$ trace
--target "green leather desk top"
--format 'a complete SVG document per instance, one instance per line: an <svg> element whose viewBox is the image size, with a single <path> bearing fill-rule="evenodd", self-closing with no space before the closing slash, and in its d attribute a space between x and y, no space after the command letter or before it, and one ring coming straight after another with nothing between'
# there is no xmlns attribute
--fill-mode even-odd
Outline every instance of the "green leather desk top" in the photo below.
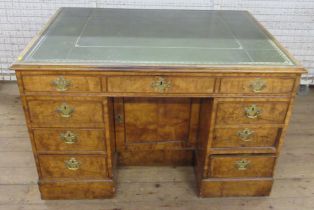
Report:
<svg viewBox="0 0 314 210"><path fill-rule="evenodd" d="M19 63L94 64L154 65L267 65L290 66L295 65L291 59L274 43L272 39L255 21L248 12L240 11L157 10L120 9L62 8L39 38L20 59Z"/></svg>

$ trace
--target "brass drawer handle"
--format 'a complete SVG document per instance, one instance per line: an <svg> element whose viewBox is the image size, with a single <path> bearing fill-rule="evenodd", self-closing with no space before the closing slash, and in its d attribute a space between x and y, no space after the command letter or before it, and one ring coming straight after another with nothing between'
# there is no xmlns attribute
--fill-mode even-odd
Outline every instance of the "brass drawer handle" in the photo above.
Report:
<svg viewBox="0 0 314 210"><path fill-rule="evenodd" d="M171 82L166 79L162 77L158 77L152 82L151 86L155 91L160 92L164 92L171 88Z"/></svg>
<svg viewBox="0 0 314 210"><path fill-rule="evenodd" d="M52 80L52 84L56 89L58 91L67 91L68 89L71 85L71 81L64 78L64 77L61 76L59 77L53 81Z"/></svg>
<svg viewBox="0 0 314 210"><path fill-rule="evenodd" d="M56 111L60 114L60 116L64 118L67 118L71 117L73 112L74 112L74 108L73 108L67 104L65 103L62 104L58 107Z"/></svg>
<svg viewBox="0 0 314 210"><path fill-rule="evenodd" d="M73 144L77 142L77 139L78 135L70 131L66 131L66 132L60 134L60 137L62 141L63 139L64 143L69 144Z"/></svg>
<svg viewBox="0 0 314 210"><path fill-rule="evenodd" d="M242 141L251 141L251 138L254 133L255 132L247 128L243 129L245 130L241 130L237 132L238 137L239 136Z"/></svg>
<svg viewBox="0 0 314 210"><path fill-rule="evenodd" d="M245 107L245 113L247 117L252 119L256 118L260 115L262 111L261 108L257 107L257 105L253 104L247 107Z"/></svg>
<svg viewBox="0 0 314 210"><path fill-rule="evenodd" d="M70 170L73 170L74 171L79 169L80 167L80 162L78 161L73 157L71 158L70 159L65 161L65 167Z"/></svg>
<svg viewBox="0 0 314 210"><path fill-rule="evenodd" d="M250 164L250 161L245 159L242 159L235 162L236 169L237 168L239 170L247 170Z"/></svg>
<svg viewBox="0 0 314 210"><path fill-rule="evenodd" d="M257 93L261 92L267 87L266 82L265 80L259 78L251 82L250 87L253 92Z"/></svg>

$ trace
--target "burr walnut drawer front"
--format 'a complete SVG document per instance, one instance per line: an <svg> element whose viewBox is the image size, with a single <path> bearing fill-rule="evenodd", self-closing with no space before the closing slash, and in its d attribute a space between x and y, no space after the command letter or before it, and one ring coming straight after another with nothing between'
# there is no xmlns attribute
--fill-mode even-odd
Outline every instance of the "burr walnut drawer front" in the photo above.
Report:
<svg viewBox="0 0 314 210"><path fill-rule="evenodd" d="M112 76L107 78L107 92L132 93L175 93L173 94L180 93L212 93L214 89L215 78L209 77L197 77L193 76L189 77L161 76Z"/></svg>
<svg viewBox="0 0 314 210"><path fill-rule="evenodd" d="M34 139L37 151L39 152L52 151L105 151L105 135L103 129L79 129L67 128L65 129L34 129L33 132Z"/></svg>
<svg viewBox="0 0 314 210"><path fill-rule="evenodd" d="M264 102L258 101L226 101L222 102L219 102L217 106L216 125L237 124L283 124L285 119L288 108L289 102L287 101L262 101Z"/></svg>
<svg viewBox="0 0 314 210"><path fill-rule="evenodd" d="M251 155L239 155L235 156L231 155L214 155L210 157L209 164L209 177L219 178L242 177L271 177L273 173L273 170L275 162L275 157L270 155L269 156Z"/></svg>
<svg viewBox="0 0 314 210"><path fill-rule="evenodd" d="M215 148L250 147L274 147L277 139L280 133L280 129L271 127L258 128L250 127L251 128L243 127L237 128L216 128L214 131L214 139L213 137L212 147Z"/></svg>
<svg viewBox="0 0 314 210"><path fill-rule="evenodd" d="M237 196L264 196L269 195L272 187L273 182L271 178L251 178L243 179L241 178L237 179L232 178L228 179L205 179L202 183L200 193L202 197L214 197Z"/></svg>
<svg viewBox="0 0 314 210"><path fill-rule="evenodd" d="M60 75L24 75L22 78L23 83L23 87L26 92L40 92L38 91L47 92L101 92L101 78L93 76L87 76L65 75L66 76Z"/></svg>
<svg viewBox="0 0 314 210"><path fill-rule="evenodd" d="M102 101L90 101L82 99L82 98L77 100L73 99L65 99L63 100L46 100L36 99L28 100L27 102L29 110L30 121L34 124L39 127L46 127L50 126L54 127L63 126L74 126L95 125L103 123L103 105Z"/></svg>
<svg viewBox="0 0 314 210"><path fill-rule="evenodd" d="M108 177L106 161L106 156L102 155L39 155L39 160L40 170L43 178L60 179L64 178L85 179L99 179Z"/></svg>
<svg viewBox="0 0 314 210"><path fill-rule="evenodd" d="M265 93L284 94L291 93L293 89L295 79L293 78L268 78L246 77L241 78L237 77L236 78L230 77L226 77L228 78L222 78L221 80L220 91L222 93L249 93L254 94Z"/></svg>

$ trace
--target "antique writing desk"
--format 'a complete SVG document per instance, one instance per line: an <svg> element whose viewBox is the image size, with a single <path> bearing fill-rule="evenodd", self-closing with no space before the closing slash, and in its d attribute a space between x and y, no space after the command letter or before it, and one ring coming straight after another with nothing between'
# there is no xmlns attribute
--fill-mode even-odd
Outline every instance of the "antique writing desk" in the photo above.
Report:
<svg viewBox="0 0 314 210"><path fill-rule="evenodd" d="M120 165L194 165L200 197L269 195L271 189L273 172L288 124L300 76L305 71L287 52L247 11L135 10L117 9L64 8L59 10L42 32L36 37L12 66L16 73L39 177L39 187L43 199L68 199L105 198L113 196L116 189L116 168Z"/></svg>

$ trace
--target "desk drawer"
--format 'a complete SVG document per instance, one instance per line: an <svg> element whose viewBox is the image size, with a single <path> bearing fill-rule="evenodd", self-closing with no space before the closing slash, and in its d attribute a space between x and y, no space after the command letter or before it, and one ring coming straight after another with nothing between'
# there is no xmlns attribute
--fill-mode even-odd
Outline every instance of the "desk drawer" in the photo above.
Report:
<svg viewBox="0 0 314 210"><path fill-rule="evenodd" d="M216 156L211 156L209 161L210 167L209 176L217 178L244 177L271 177L273 173L273 170L275 162L275 156L256 156L246 155L230 156L218 155Z"/></svg>
<svg viewBox="0 0 314 210"><path fill-rule="evenodd" d="M53 178L57 179L59 178L92 179L99 179L108 177L106 161L106 156L102 155L39 155L39 159L40 169L43 178Z"/></svg>
<svg viewBox="0 0 314 210"><path fill-rule="evenodd" d="M134 93L183 93L212 93L214 89L214 83L215 79L210 77L185 77L163 76L114 76L108 77L107 84L107 88L108 92Z"/></svg>
<svg viewBox="0 0 314 210"><path fill-rule="evenodd" d="M28 101L29 113L31 122L36 124L40 127L49 125L54 127L59 126L79 125L81 123L103 123L103 106L102 101L68 100L46 100L34 99Z"/></svg>
<svg viewBox="0 0 314 210"><path fill-rule="evenodd" d="M280 124L284 123L284 122L288 108L289 103L286 101L269 101L265 102L257 101L244 102L240 101L226 101L218 103L217 108L216 125L235 124Z"/></svg>
<svg viewBox="0 0 314 210"><path fill-rule="evenodd" d="M101 92L101 81L100 77L86 76L77 76L65 75L67 76L59 75L24 75L22 78L23 83L23 87L25 91L36 92L42 91L43 92Z"/></svg>
<svg viewBox="0 0 314 210"><path fill-rule="evenodd" d="M214 138L212 143L212 147L215 148L250 147L274 147L280 132L280 128L249 128L242 127L238 128L216 128L214 132Z"/></svg>
<svg viewBox="0 0 314 210"><path fill-rule="evenodd" d="M103 129L74 129L70 128L68 129L34 129L33 132L37 151L41 152L50 151L105 151L105 137Z"/></svg>
<svg viewBox="0 0 314 210"><path fill-rule="evenodd" d="M264 78L246 77L240 78L236 77L238 78L222 78L221 82L220 91L222 93L242 93L261 94L265 93L284 94L291 93L293 89L295 80L292 78Z"/></svg>
<svg viewBox="0 0 314 210"><path fill-rule="evenodd" d="M238 196L264 196L269 195L272 187L273 182L271 178L253 178L243 179L241 178L237 179L232 178L228 179L206 179L202 180L200 192L200 197L215 197Z"/></svg>

